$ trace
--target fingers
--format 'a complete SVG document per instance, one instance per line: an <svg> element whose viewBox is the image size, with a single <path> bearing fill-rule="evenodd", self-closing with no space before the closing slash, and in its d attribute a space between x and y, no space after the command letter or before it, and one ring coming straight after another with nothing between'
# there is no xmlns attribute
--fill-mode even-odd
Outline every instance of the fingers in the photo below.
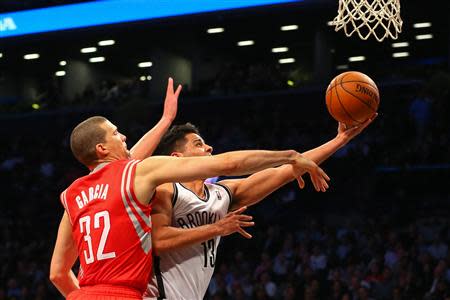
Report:
<svg viewBox="0 0 450 300"><path fill-rule="evenodd" d="M305 183L302 177L303 176L299 176L296 178L299 185L300 189L303 189L305 187Z"/></svg>
<svg viewBox="0 0 450 300"><path fill-rule="evenodd" d="M178 85L177 90L175 92L175 97L177 97L177 99L182 89L182 85Z"/></svg>
<svg viewBox="0 0 450 300"><path fill-rule="evenodd" d="M252 235L245 231L245 230L241 228L238 230L238 234L239 233L244 237L248 239L251 239L252 237Z"/></svg>
<svg viewBox="0 0 450 300"><path fill-rule="evenodd" d="M366 127L374 121L378 115L378 113L374 113L374 115L373 115L362 124L361 125L360 127L364 128Z"/></svg>
<svg viewBox="0 0 450 300"><path fill-rule="evenodd" d="M171 94L175 93L173 91L173 79L170 77L169 76L167 90L167 94Z"/></svg>
<svg viewBox="0 0 450 300"><path fill-rule="evenodd" d="M239 222L239 226L242 227L251 227L255 225L255 222Z"/></svg>
<svg viewBox="0 0 450 300"><path fill-rule="evenodd" d="M232 215L238 214L239 215L243 213L247 208L247 206L244 206L236 210L229 213L227 214Z"/></svg>
<svg viewBox="0 0 450 300"><path fill-rule="evenodd" d="M325 192L329 187L327 181L330 181L330 179L328 175L319 167L317 168L317 172L310 172L311 182L312 180L315 190L319 192L320 191Z"/></svg>
<svg viewBox="0 0 450 300"><path fill-rule="evenodd" d="M239 215L239 216L238 220L243 221L250 221L254 218L252 216L248 215Z"/></svg>
<svg viewBox="0 0 450 300"><path fill-rule="evenodd" d="M319 172L323 178L327 181L330 181L330 178L323 169L319 167L318 170L319 168Z"/></svg>
<svg viewBox="0 0 450 300"><path fill-rule="evenodd" d="M252 221L253 217L249 215L240 214L248 207L244 206L235 211L228 213L226 217L219 221L224 231L222 234L223 236L231 234L236 232L240 234L246 238L252 238L252 236L242 228L251 227L255 225L255 222Z"/></svg>

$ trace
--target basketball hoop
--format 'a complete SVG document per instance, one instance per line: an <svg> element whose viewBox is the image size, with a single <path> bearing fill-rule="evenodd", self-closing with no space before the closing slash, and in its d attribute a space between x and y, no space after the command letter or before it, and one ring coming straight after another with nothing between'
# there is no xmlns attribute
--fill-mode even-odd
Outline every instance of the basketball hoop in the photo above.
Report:
<svg viewBox="0 0 450 300"><path fill-rule="evenodd" d="M338 14L330 24L335 27L335 32L343 28L345 33L348 37L356 32L362 40L367 40L372 35L380 42L389 37L393 39L397 39L398 35L401 31L403 22L400 16L400 0L339 0Z"/></svg>

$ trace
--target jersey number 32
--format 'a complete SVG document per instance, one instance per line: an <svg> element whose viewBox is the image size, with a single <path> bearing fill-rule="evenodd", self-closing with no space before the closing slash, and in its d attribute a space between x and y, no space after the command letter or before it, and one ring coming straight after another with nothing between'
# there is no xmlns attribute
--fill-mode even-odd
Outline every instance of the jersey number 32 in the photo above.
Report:
<svg viewBox="0 0 450 300"><path fill-rule="evenodd" d="M98 230L102 230L101 237L98 244L98 248L96 254L97 261L108 259L116 257L115 252L104 253L105 245L107 241L110 228L110 219L108 211L100 211L94 215L94 219L93 230ZM84 241L86 242L88 247L88 251L84 250L84 256L86 264L90 264L95 261L93 247L92 243L91 228L91 216L85 216L79 219L80 229L80 233L85 233L84 237ZM101 229L101 223L104 227ZM103 218L103 222L99 221Z"/></svg>

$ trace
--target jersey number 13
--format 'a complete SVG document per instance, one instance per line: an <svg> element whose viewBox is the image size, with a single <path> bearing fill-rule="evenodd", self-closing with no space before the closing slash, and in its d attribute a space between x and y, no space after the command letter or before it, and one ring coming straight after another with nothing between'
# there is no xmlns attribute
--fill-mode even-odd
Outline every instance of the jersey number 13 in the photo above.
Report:
<svg viewBox="0 0 450 300"><path fill-rule="evenodd" d="M215 265L215 239L211 239L207 241L206 241L200 244L203 246L204 256L204 265L205 269L207 267L209 262L209 266L213 268Z"/></svg>

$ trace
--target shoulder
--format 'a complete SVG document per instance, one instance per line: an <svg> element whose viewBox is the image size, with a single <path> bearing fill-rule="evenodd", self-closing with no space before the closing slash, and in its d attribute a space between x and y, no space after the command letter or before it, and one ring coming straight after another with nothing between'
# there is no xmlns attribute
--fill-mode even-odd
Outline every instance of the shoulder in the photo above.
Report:
<svg viewBox="0 0 450 300"><path fill-rule="evenodd" d="M156 189L156 197L159 198L167 198L167 197L171 199L173 197L174 191L174 187L175 183L166 183L159 185Z"/></svg>
<svg viewBox="0 0 450 300"><path fill-rule="evenodd" d="M154 197L153 210L153 214L156 213L166 212L171 211L174 205L174 198L176 195L176 190L174 190L174 183L166 183L161 185L156 188L156 192Z"/></svg>
<svg viewBox="0 0 450 300"><path fill-rule="evenodd" d="M230 192L230 195L234 195L236 190L239 185L239 184L241 181L241 179L227 179L214 183L219 186L220 186L225 189L226 189L229 194Z"/></svg>
<svg viewBox="0 0 450 300"><path fill-rule="evenodd" d="M224 182L220 181L222 182L217 182L213 184L211 184L209 185L220 189L226 190L225 191L231 200L233 197L233 191L228 184L225 183L227 182Z"/></svg>

